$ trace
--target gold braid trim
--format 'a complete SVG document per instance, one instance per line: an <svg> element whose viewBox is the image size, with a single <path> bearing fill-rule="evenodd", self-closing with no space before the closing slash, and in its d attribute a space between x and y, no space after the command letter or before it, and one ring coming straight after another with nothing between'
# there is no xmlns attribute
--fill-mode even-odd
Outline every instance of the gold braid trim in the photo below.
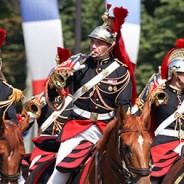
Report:
<svg viewBox="0 0 184 184"><path fill-rule="evenodd" d="M12 93L9 97L8 100L2 101L0 103L0 108L7 107L5 106L9 106L13 103L16 103L25 97L24 94L24 92L18 89L13 87L7 83L8 82L3 81L4 84L8 86L8 87L12 89Z"/></svg>

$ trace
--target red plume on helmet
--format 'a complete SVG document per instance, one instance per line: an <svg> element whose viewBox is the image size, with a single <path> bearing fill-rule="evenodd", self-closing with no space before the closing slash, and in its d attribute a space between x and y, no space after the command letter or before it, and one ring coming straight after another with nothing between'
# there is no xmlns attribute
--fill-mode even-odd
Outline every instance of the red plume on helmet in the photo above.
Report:
<svg viewBox="0 0 184 184"><path fill-rule="evenodd" d="M5 44L6 32L5 30L0 28L0 47L4 45Z"/></svg>
<svg viewBox="0 0 184 184"><path fill-rule="evenodd" d="M165 56L161 66L161 74L163 79L167 79L168 77L168 69L170 56L172 53L174 51L178 49L184 49L184 38L180 38L176 41L175 46L175 48L172 48Z"/></svg>
<svg viewBox="0 0 184 184"><path fill-rule="evenodd" d="M134 73L133 63L131 61L126 50L123 38L121 34L121 28L125 21L125 17L126 18L128 14L128 10L122 7L115 7L113 10L114 15L114 19L113 28L116 35L117 33L116 40L116 44L113 50L113 53L115 57L116 58L122 62L122 63L126 64L130 73L131 78L133 85L133 93L132 102L134 105L137 96L136 87L136 83Z"/></svg>
<svg viewBox="0 0 184 184"><path fill-rule="evenodd" d="M69 59L71 57L71 53L70 49L66 48L57 47L57 54L59 58L58 63L59 64L60 64L65 61Z"/></svg>
<svg viewBox="0 0 184 184"><path fill-rule="evenodd" d="M114 27L114 32L118 32L117 33L120 31L121 27L124 23L125 22L125 18L126 18L128 14L128 10L122 7L116 7L113 9L114 17L115 17L114 22L113 29Z"/></svg>

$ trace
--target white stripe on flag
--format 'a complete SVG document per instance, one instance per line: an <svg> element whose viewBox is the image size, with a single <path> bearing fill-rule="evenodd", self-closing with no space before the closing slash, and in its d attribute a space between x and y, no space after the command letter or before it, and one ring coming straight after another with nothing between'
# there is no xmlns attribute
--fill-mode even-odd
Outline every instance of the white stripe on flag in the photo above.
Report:
<svg viewBox="0 0 184 184"><path fill-rule="evenodd" d="M31 71L33 81L34 80L39 80L47 78L48 75L50 70L54 67L56 62L55 59L57 52L57 46L61 45L62 36L61 29L61 21L59 20L47 20L49 21L29 22L23 23L24 38L26 50L26 54L28 59L29 68Z"/></svg>
<svg viewBox="0 0 184 184"><path fill-rule="evenodd" d="M47 79L48 75L51 70L56 64L55 59L57 52L57 47L63 47L63 42L62 29L58 6L58 0L21 0L21 6L22 22L25 46L28 65L28 69L32 79L33 91L33 95L41 93L44 89L45 80Z"/></svg>
<svg viewBox="0 0 184 184"><path fill-rule="evenodd" d="M135 65L137 61L139 47L140 33L140 27L139 25L126 23L127 24L124 24L121 30L125 44L127 52L130 57L131 60Z"/></svg>

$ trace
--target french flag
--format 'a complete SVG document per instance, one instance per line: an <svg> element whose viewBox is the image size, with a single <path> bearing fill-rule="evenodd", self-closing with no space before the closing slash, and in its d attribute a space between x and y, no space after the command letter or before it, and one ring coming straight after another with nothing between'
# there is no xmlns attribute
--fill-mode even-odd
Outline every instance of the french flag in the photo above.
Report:
<svg viewBox="0 0 184 184"><path fill-rule="evenodd" d="M126 49L131 61L135 65L136 65L138 56L139 46L140 34L141 26L140 28L141 14L141 0L106 0L106 4L110 4L112 5L109 11L109 13L112 17L113 15L113 8L116 7L122 7L127 9L128 11L128 15L125 20L125 22L122 27L121 30L121 34L123 38Z"/></svg>
<svg viewBox="0 0 184 184"><path fill-rule="evenodd" d="M45 84L48 76L52 68L56 66L56 62L55 60L57 52L57 47L63 47L63 43L62 26L60 17L59 12L58 4L58 0L21 0L20 3L21 7L22 23L24 39L27 61L27 66L32 80L32 84L33 94L34 95L40 94L45 88Z"/></svg>

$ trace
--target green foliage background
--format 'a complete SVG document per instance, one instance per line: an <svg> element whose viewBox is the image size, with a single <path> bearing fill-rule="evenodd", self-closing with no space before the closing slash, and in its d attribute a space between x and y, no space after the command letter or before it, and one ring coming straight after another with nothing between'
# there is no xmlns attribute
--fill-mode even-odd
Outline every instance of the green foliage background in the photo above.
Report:
<svg viewBox="0 0 184 184"><path fill-rule="evenodd" d="M137 88L139 94L142 89L151 75L158 70L158 67L161 63L165 54L175 45L175 41L179 38L184 38L184 23L183 19L184 15L184 0L142 0L141 17L141 28L140 47L136 70ZM7 31L6 45L2 47L3 67L3 71L9 83L18 88L22 89L22 90L26 88L25 82L26 80L26 60L24 46L20 12L18 0L0 0L0 27ZM104 5L105 1L99 0L82 0L82 9L81 13L82 23L81 46L80 44L81 52L85 53L89 53L89 40L87 36L96 26L102 23L101 15L103 14L105 8ZM63 29L64 42L64 46L71 49L72 53L74 53L75 39L75 28L74 24L76 16L76 0L60 0L59 3Z"/></svg>

